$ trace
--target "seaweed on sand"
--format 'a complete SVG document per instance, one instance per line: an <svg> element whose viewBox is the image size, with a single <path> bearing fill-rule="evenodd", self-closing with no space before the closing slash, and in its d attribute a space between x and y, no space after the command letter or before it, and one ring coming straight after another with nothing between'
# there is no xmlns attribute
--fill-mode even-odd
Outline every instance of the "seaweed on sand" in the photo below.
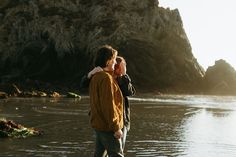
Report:
<svg viewBox="0 0 236 157"><path fill-rule="evenodd" d="M37 130L34 128L29 128L22 126L24 125L17 124L13 121L12 120L0 119L0 138L8 137L19 138L23 138L31 136L37 136L42 134L42 132Z"/></svg>

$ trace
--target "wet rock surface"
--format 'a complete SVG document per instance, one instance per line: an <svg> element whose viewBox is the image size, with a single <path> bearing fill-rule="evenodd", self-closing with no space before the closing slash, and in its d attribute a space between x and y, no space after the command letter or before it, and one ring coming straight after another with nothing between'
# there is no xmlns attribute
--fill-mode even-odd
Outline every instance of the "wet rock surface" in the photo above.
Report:
<svg viewBox="0 0 236 157"><path fill-rule="evenodd" d="M43 132L38 130L34 128L27 128L22 125L18 124L11 120L1 119L0 120L0 138L4 138L8 137L15 138L23 138L31 136L37 136L42 135Z"/></svg>

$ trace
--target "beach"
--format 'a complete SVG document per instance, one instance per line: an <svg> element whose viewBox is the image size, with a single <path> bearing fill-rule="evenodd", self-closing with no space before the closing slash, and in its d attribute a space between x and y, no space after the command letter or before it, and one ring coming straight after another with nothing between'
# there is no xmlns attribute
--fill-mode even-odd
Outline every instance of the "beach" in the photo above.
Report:
<svg viewBox="0 0 236 157"><path fill-rule="evenodd" d="M128 133L125 151L125 156L130 157L143 157L170 156L197 157L201 156L216 157L232 157L236 156L236 127L235 123L236 119L236 97L230 96L213 96L191 95L164 95L160 96L152 95L147 95L143 96L138 96L129 98L131 109L131 129ZM83 157L93 156L94 144L94 135L93 130L89 124L89 100L88 96L83 96L81 100L70 98L13 98L0 100L0 118L10 119L29 127L33 127L43 131L43 135L35 137L21 138L22 139L4 138L0 139L0 147L1 149L0 156L43 156L52 157L56 156L67 157L74 157L78 156Z"/></svg>

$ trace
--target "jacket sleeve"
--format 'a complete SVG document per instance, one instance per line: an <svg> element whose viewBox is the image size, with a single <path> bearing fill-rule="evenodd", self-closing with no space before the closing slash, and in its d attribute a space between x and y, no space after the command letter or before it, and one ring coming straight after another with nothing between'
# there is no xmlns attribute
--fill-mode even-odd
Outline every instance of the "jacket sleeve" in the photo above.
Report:
<svg viewBox="0 0 236 157"><path fill-rule="evenodd" d="M112 77L107 77L102 81L100 91L99 93L101 93L100 98L100 104L102 104L101 107L103 114L104 117L103 118L107 121L108 125L109 128L115 132L118 130L119 130L119 113L117 112L117 108L115 103L114 100L114 92L113 94L114 88L113 90L114 86L113 79Z"/></svg>
<svg viewBox="0 0 236 157"><path fill-rule="evenodd" d="M131 96L135 95L136 91L133 85L132 85L130 77L126 74L127 75L120 76L122 77L117 77L117 81L119 86L121 90L123 95L126 96Z"/></svg>

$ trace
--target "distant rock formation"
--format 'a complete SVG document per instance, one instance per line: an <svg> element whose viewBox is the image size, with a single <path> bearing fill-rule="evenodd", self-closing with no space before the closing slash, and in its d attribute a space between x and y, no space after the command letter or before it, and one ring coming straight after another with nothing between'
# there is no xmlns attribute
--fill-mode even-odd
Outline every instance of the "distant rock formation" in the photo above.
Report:
<svg viewBox="0 0 236 157"><path fill-rule="evenodd" d="M205 93L210 94L224 94L228 95L230 94L235 95L236 93L236 72L234 68L224 60L220 59L222 60L219 60L215 61L215 65L213 66L208 67L207 71L206 71L203 83L204 85Z"/></svg>
<svg viewBox="0 0 236 157"><path fill-rule="evenodd" d="M124 56L127 61L128 72L138 90L159 91L194 91L198 85L199 81L202 81L205 72L193 55L190 43L184 30L181 18L178 10L172 10L159 7L159 0L145 0L141 1L131 0L114 1L100 0L62 0L58 1L46 0L1 0L0 5L0 76L1 82L25 80L28 78L46 81L56 81L70 84L72 86L78 86L80 78L91 68L93 57L97 47L103 44L109 44L118 50L120 55Z"/></svg>

